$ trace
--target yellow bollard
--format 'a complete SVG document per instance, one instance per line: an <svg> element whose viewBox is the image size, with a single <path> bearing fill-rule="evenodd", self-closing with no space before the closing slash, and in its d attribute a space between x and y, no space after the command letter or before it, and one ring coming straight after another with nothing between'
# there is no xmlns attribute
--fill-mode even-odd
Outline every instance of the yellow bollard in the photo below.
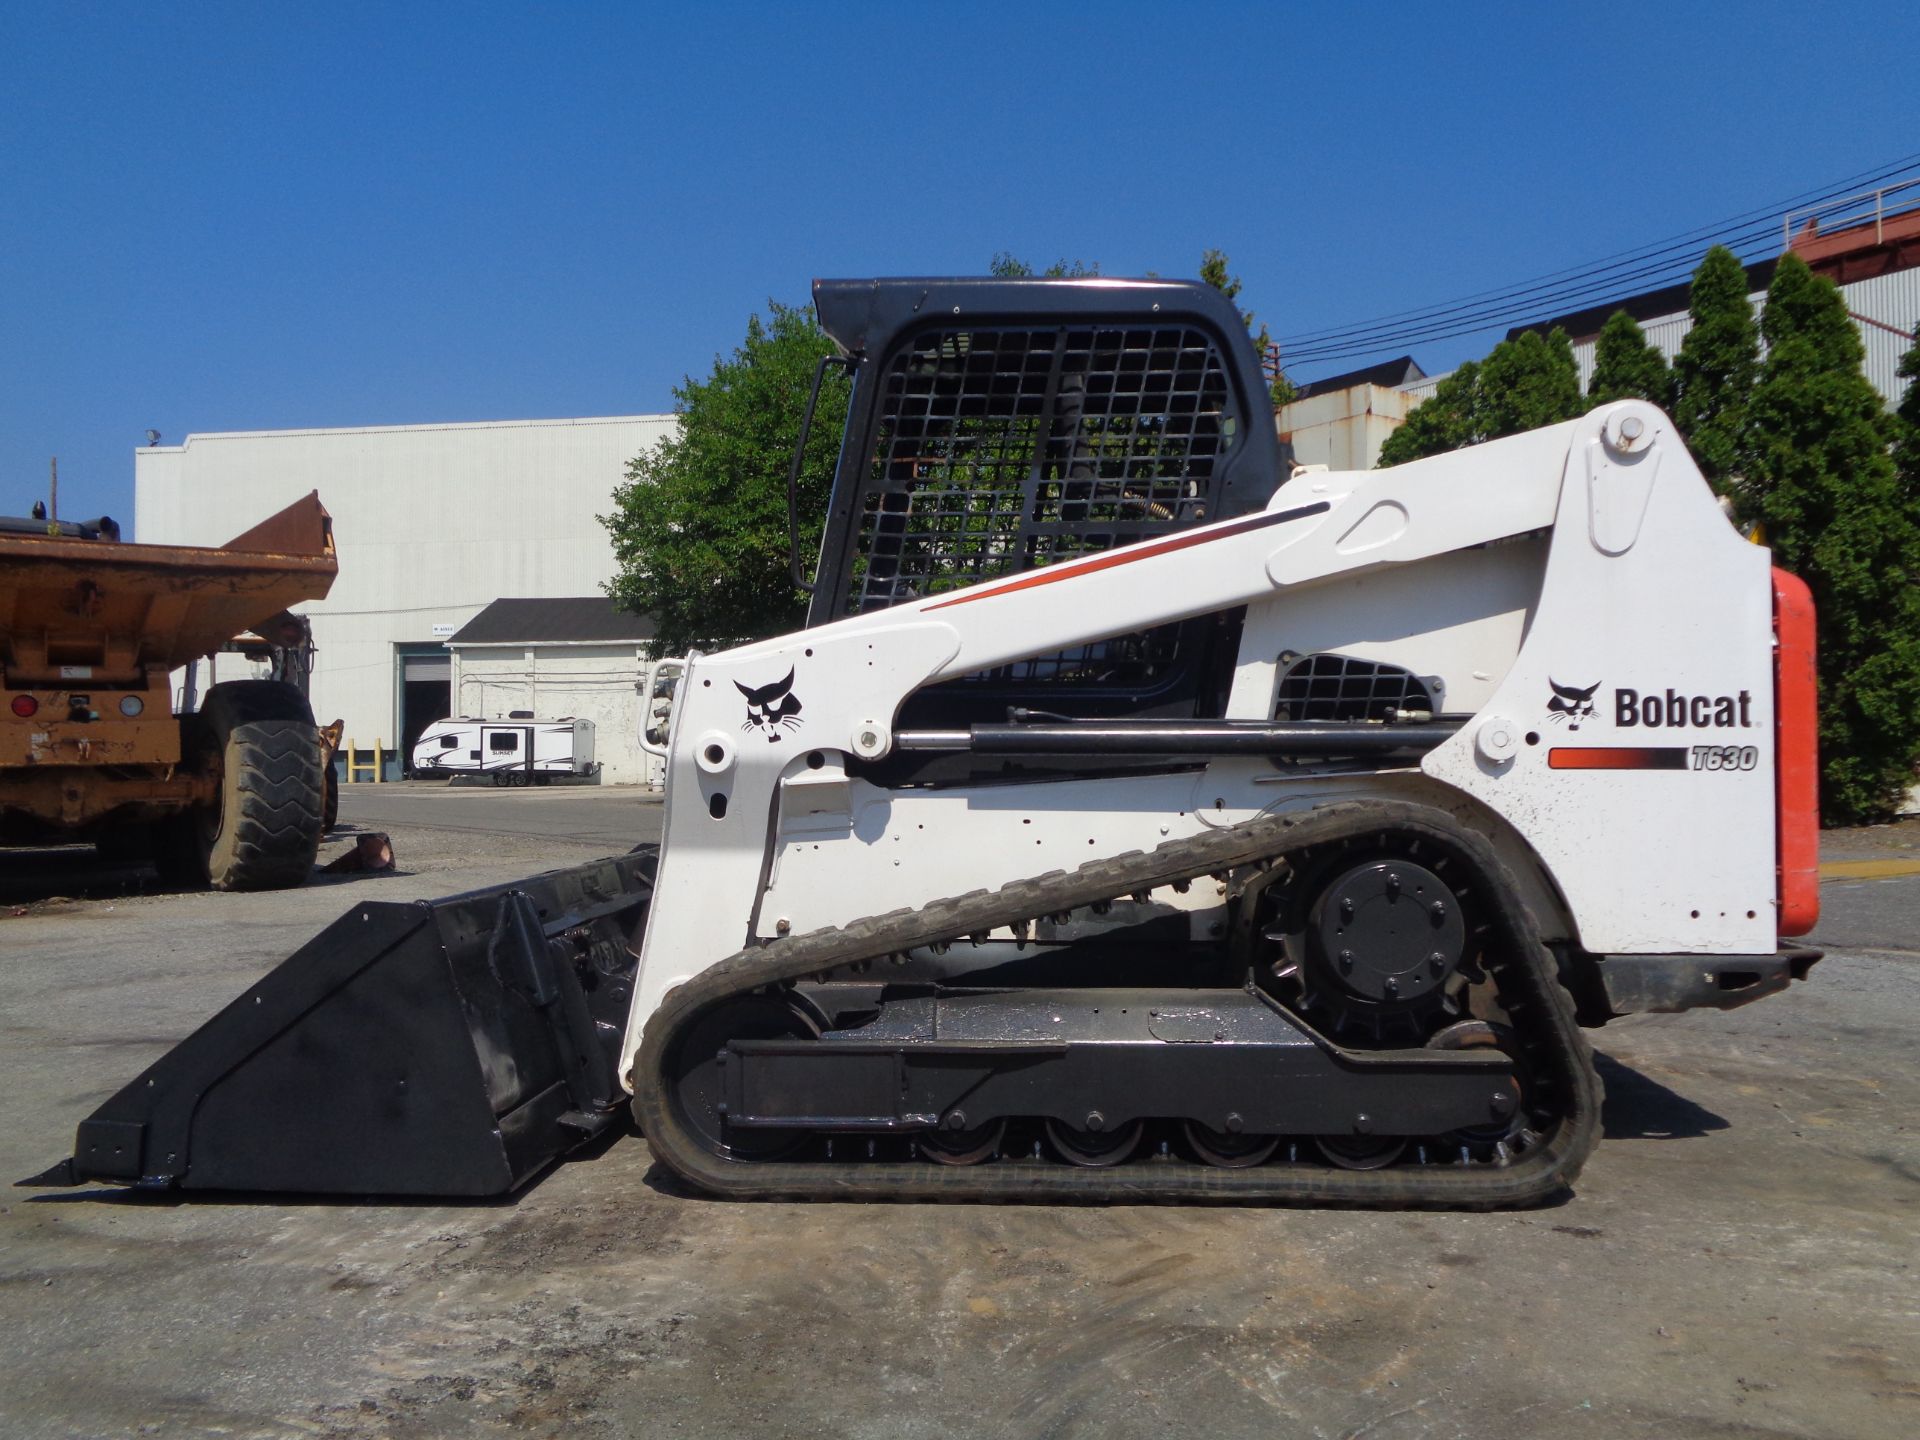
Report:
<svg viewBox="0 0 1920 1440"><path fill-rule="evenodd" d="M347 783L365 783L360 774L362 770L369 772L373 782L378 783L380 779L380 747L377 738L371 760L367 759L354 741L349 740L345 746L346 760L345 779Z"/></svg>

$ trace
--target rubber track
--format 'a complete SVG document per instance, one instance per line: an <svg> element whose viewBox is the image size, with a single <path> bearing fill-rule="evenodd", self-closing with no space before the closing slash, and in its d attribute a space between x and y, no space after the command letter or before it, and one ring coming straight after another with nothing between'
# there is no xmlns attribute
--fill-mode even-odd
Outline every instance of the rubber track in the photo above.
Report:
<svg viewBox="0 0 1920 1440"><path fill-rule="evenodd" d="M1493 1209L1538 1204L1570 1186L1598 1138L1602 1090L1569 996L1510 875L1486 841L1431 808L1390 801L1358 801L1276 816L1008 885L776 941L738 952L673 990L646 1024L635 1066L634 1114L657 1159L697 1187L729 1198L1283 1203L1410 1208ZM1243 1169L1139 1163L1104 1169L994 1162L967 1168L926 1163L742 1162L711 1154L675 1115L663 1077L675 1034L707 1008L740 993L1023 920L1265 860L1313 845L1366 836L1386 829L1419 836L1460 855L1474 868L1494 932L1489 967L1517 1029L1529 1038L1536 1085L1559 1118L1544 1139L1509 1165L1408 1166L1366 1171L1273 1164Z"/></svg>

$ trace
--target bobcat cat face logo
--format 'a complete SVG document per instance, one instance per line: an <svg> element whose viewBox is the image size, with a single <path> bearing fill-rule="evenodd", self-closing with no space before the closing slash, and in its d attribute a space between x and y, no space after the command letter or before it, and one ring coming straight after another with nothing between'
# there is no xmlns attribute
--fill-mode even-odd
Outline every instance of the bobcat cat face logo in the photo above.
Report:
<svg viewBox="0 0 1920 1440"><path fill-rule="evenodd" d="M802 722L797 718L802 708L801 702L791 692L796 672L790 669L788 675L775 683L753 689L736 681L736 687L747 700L747 715L741 729L762 732L771 744L782 740L782 729L798 729Z"/></svg>
<svg viewBox="0 0 1920 1440"><path fill-rule="evenodd" d="M1554 693L1547 706L1549 720L1557 723L1566 722L1569 731L1578 731L1581 722L1594 714L1593 697L1601 682L1579 689L1563 685L1549 677L1549 683Z"/></svg>

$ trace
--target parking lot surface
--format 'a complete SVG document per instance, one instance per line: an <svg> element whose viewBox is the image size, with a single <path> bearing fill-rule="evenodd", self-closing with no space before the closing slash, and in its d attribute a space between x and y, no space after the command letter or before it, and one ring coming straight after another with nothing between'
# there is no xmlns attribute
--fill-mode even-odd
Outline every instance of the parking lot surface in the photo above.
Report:
<svg viewBox="0 0 1920 1440"><path fill-rule="evenodd" d="M99 1189L0 1192L0 1435L26 1437L201 1435L313 1437L765 1435L1146 1437L1909 1436L1920 1432L1920 1147L1914 1033L1920 1018L1920 876L1897 873L1824 886L1826 960L1794 991L1735 1013L1629 1018L1596 1033L1608 1095L1605 1138L1571 1196L1547 1209L1488 1215L1153 1207L734 1204L690 1196L655 1171L643 1141L628 1135L557 1168L510 1202L474 1205L176 1201ZM658 834L659 806L620 789L463 792L397 785L348 791L344 820L391 834L403 874L328 880L282 896L167 895L63 853L8 859L0 918L0 1168L24 1177L67 1153L75 1124L111 1092L333 917L362 900L449 893L624 849ZM1838 838L1837 854L1900 858L1913 841L1901 829Z"/></svg>

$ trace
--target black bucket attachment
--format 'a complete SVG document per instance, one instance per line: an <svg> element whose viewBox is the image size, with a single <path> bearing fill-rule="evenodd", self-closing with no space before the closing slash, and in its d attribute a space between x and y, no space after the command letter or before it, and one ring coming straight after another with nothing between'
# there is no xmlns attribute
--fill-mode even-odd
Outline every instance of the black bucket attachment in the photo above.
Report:
<svg viewBox="0 0 1920 1440"><path fill-rule="evenodd" d="M618 1119L626 1104L615 1070L632 989L635 955L652 893L654 847L634 853L434 902L363 904L330 926L161 1059L79 1126L73 1158L28 1184L119 1182L150 1188L475 1197L505 1194Z"/></svg>

